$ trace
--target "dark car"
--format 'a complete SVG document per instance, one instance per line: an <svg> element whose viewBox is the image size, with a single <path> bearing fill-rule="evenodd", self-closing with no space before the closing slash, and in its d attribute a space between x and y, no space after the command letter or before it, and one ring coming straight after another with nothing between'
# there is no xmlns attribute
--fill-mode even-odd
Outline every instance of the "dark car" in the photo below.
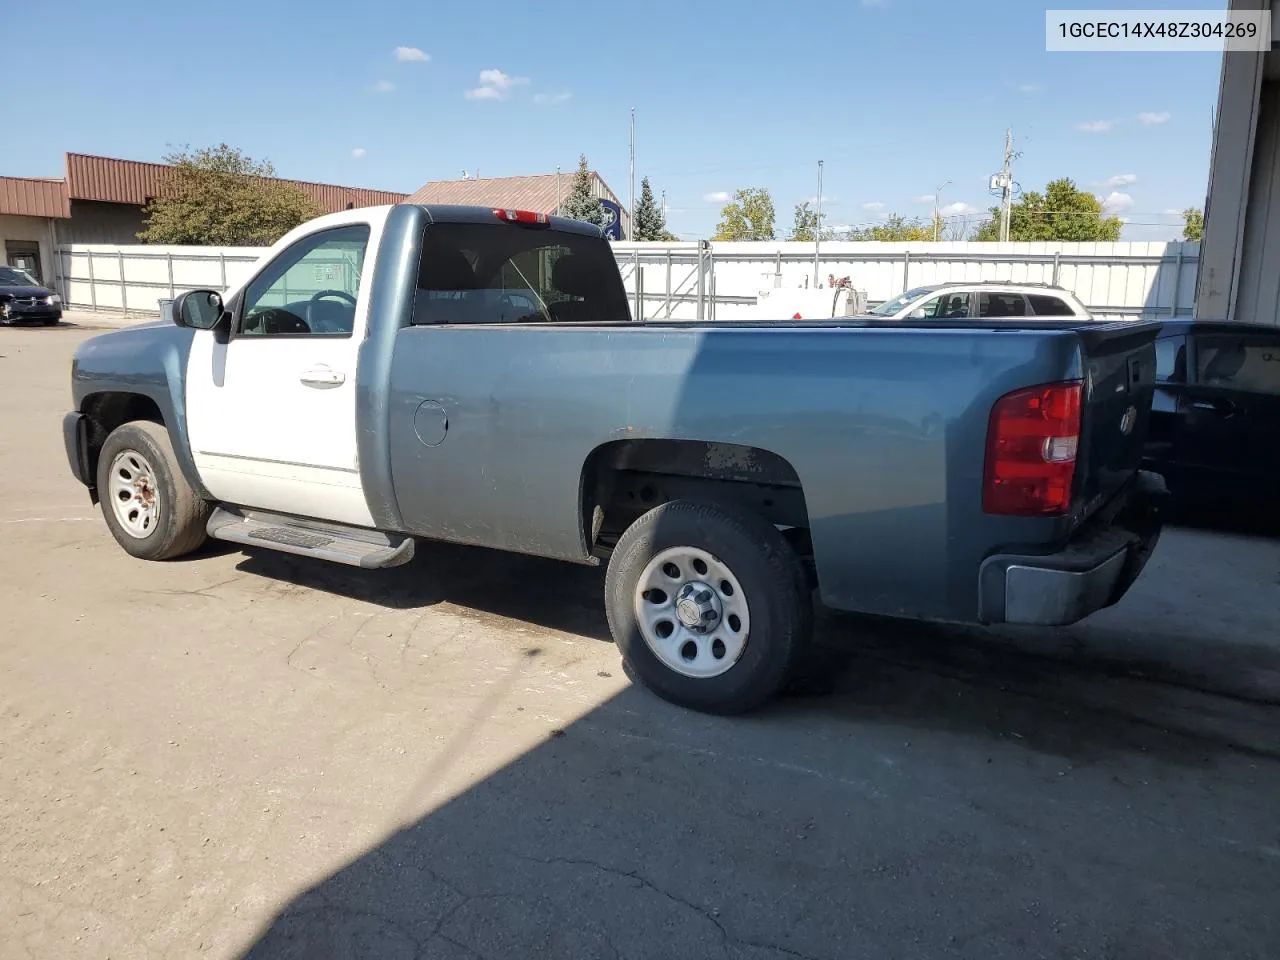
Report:
<svg viewBox="0 0 1280 960"><path fill-rule="evenodd" d="M0 323L32 322L53 325L58 323L62 316L62 299L51 290L38 284L29 274L18 268L0 265Z"/></svg>
<svg viewBox="0 0 1280 960"><path fill-rule="evenodd" d="M1144 467L1164 475L1176 505L1192 512L1243 513L1260 518L1280 514L1280 328L1255 324L1187 320L1165 322L1157 342L1156 382Z"/></svg>

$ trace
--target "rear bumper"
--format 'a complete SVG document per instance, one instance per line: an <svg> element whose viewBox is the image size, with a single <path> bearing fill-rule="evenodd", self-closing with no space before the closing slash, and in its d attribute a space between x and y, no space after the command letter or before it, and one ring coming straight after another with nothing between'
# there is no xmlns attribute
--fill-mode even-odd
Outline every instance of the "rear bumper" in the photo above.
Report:
<svg viewBox="0 0 1280 960"><path fill-rule="evenodd" d="M1000 554L987 558L980 569L980 620L985 623L1061 625L1073 623L1120 600L1142 571L1158 541L1163 523L1163 508L1168 495L1162 477L1145 471L1138 473L1124 491L1079 530L1069 545L1058 553L1036 556Z"/></svg>

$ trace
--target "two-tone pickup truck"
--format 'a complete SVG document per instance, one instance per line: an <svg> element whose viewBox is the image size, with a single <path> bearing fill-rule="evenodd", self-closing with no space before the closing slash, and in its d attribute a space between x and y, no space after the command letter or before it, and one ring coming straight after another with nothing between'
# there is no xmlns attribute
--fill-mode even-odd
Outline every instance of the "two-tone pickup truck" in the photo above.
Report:
<svg viewBox="0 0 1280 960"><path fill-rule="evenodd" d="M407 562L421 537L607 566L605 605L614 637L633 674L661 696L697 709L732 713L759 705L783 685L811 631L813 592L830 608L954 622L1064 624L1117 601L1138 576L1160 532L1161 479L1138 471L1152 398L1157 325L1035 320L772 323L633 322L611 248L596 227L522 211L399 205L342 212L306 223L278 241L237 291L188 291L173 303L173 321L116 331L83 342L72 366L74 408L63 424L71 470L90 490L117 542L133 556L159 561L189 553L210 537L373 569Z"/></svg>

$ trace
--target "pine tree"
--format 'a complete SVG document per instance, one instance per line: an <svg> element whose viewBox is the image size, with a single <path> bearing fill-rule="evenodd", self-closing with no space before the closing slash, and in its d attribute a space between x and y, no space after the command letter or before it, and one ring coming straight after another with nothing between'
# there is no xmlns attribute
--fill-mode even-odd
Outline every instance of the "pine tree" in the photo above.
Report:
<svg viewBox="0 0 1280 960"><path fill-rule="evenodd" d="M669 232L662 210L656 202L648 177L643 177L641 185L641 193L635 210L632 234L632 239L639 241L671 241L677 239Z"/></svg>
<svg viewBox="0 0 1280 960"><path fill-rule="evenodd" d="M560 207L559 214L565 217L601 226L606 223L606 212L599 198L591 195L592 179L585 153L580 158L578 168L574 176L570 190Z"/></svg>

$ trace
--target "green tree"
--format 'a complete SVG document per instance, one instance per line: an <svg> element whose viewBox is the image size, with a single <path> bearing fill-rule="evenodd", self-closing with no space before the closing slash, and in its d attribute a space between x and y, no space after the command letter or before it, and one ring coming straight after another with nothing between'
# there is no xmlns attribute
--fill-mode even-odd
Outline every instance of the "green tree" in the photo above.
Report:
<svg viewBox="0 0 1280 960"><path fill-rule="evenodd" d="M1092 193L1078 189L1070 178L1061 178L1048 183L1044 193L1032 191L1019 198L1011 207L1009 240L1014 241L1048 241L1101 242L1118 240L1123 224L1117 216L1105 216L1101 201ZM1000 210L997 206L989 209L990 217L975 232L973 239L979 241L994 241L999 239Z"/></svg>
<svg viewBox="0 0 1280 960"><path fill-rule="evenodd" d="M163 158L173 168L166 173L160 196L146 204L144 229L136 236L145 243L186 244L228 246L269 246L295 226L321 214L322 210L298 185L275 179L275 168L266 160L256 161L224 143L191 151L188 147Z"/></svg>
<svg viewBox="0 0 1280 960"><path fill-rule="evenodd" d="M673 241L677 239L668 229L662 210L656 201L648 177L643 177L641 184L641 193L634 212L632 230L632 239L639 241Z"/></svg>
<svg viewBox="0 0 1280 960"><path fill-rule="evenodd" d="M1181 238L1188 241L1199 241L1203 239L1204 223L1204 212L1197 208L1188 208L1183 211L1184 225Z"/></svg>
<svg viewBox="0 0 1280 960"><path fill-rule="evenodd" d="M582 154L568 194L564 199L558 212L561 216L601 226L606 223L606 211L599 198L592 195L592 177L585 154Z"/></svg>
<svg viewBox="0 0 1280 960"><path fill-rule="evenodd" d="M897 214L891 214L881 223L868 227L851 230L848 235L848 240L861 241L900 242L909 241L932 241L934 236L932 223L926 223L918 218L907 219Z"/></svg>
<svg viewBox="0 0 1280 960"><path fill-rule="evenodd" d="M806 201L795 206L794 215L794 223L788 239L792 241L805 242L814 242L819 219L818 211L811 209L810 202ZM833 239L835 235L833 231L824 227L820 234L820 239L825 240ZM823 213L820 218L825 222L827 214Z"/></svg>
<svg viewBox="0 0 1280 960"><path fill-rule="evenodd" d="M774 239L775 213L772 198L766 188L743 188L735 192L734 200L725 205L722 209L716 231L711 240L719 241L737 241L770 240Z"/></svg>

